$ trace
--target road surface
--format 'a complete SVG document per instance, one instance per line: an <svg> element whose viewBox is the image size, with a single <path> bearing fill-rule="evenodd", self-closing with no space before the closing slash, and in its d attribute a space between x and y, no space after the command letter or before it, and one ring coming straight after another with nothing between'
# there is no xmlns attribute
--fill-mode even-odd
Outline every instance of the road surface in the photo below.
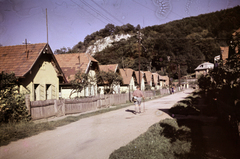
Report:
<svg viewBox="0 0 240 159"><path fill-rule="evenodd" d="M127 144L136 138L141 134L147 131L148 128L155 123L166 118L171 118L170 116L159 109L167 109L174 105L178 101L189 95L192 90L191 89L157 99L146 102L145 105L146 109L144 113L135 115L127 110L134 110L134 105L128 107L102 114L82 119L78 121L55 129L56 130L47 131L31 137L12 142L8 145L0 147L0 158L3 159L107 159L113 151Z"/></svg>

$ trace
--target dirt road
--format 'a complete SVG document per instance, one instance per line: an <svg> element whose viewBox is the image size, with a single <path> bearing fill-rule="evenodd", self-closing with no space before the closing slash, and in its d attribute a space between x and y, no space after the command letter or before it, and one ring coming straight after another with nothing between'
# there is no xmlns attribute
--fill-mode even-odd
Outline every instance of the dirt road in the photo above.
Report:
<svg viewBox="0 0 240 159"><path fill-rule="evenodd" d="M159 121L166 118L170 118L171 117L158 109L170 108L173 104L187 96L192 90L190 89L184 92L181 92L147 102L145 104L147 110L143 113L135 115L127 110L134 110L134 106L132 106L103 114L82 119L76 122L63 126L51 131L47 131L35 136L23 139L10 143L9 145L0 147L0 158L3 159L71 159L107 159L112 152L116 149L127 144L138 136L146 131L150 126Z"/></svg>

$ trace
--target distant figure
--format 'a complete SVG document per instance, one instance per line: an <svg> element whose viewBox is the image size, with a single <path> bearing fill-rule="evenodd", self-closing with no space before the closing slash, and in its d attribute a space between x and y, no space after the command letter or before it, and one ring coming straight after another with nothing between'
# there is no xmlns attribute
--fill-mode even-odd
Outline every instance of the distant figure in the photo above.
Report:
<svg viewBox="0 0 240 159"><path fill-rule="evenodd" d="M174 94L174 88L172 86L172 94Z"/></svg>
<svg viewBox="0 0 240 159"><path fill-rule="evenodd" d="M137 112L137 104L139 108L139 113L141 113L141 105L142 97L144 100L144 96L142 92L143 91L141 91L139 86L137 86L137 90L134 91L133 94L132 94L135 99L135 103L134 101L135 105L135 112Z"/></svg>

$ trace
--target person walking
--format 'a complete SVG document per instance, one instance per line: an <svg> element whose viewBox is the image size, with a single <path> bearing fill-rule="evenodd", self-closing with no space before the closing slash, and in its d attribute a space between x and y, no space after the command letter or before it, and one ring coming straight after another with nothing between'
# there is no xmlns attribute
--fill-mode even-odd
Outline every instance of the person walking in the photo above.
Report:
<svg viewBox="0 0 240 159"><path fill-rule="evenodd" d="M133 94L132 94L135 100L134 104L135 102L135 112L137 112L137 107L139 107L139 113L141 113L141 107L142 97L144 100L144 96L142 91L141 91L139 86L137 86L137 90L134 91Z"/></svg>

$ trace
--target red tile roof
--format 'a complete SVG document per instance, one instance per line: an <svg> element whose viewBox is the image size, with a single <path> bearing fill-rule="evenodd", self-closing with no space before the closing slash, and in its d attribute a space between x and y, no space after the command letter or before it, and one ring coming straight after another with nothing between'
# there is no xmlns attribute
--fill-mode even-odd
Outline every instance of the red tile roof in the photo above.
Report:
<svg viewBox="0 0 240 159"><path fill-rule="evenodd" d="M107 65L99 65L100 72L101 71L107 72L110 71L116 72L118 67L118 64L111 64Z"/></svg>
<svg viewBox="0 0 240 159"><path fill-rule="evenodd" d="M126 68L118 70L120 71L120 74L123 79L123 84L125 85L129 85L132 77L133 77L134 70L133 70L129 68Z"/></svg>
<svg viewBox="0 0 240 159"><path fill-rule="evenodd" d="M149 83L152 82L152 73L149 71L144 71L147 81L147 84L151 84Z"/></svg>
<svg viewBox="0 0 240 159"><path fill-rule="evenodd" d="M137 84L139 84L139 71L135 71L136 78L137 80ZM140 81L142 81L142 79L144 76L144 72L142 71L140 71Z"/></svg>
<svg viewBox="0 0 240 159"><path fill-rule="evenodd" d="M26 45L5 46L1 46L0 49L0 69L1 73L3 71L7 73L9 73L14 72L17 77L22 77L28 73L31 69L39 57L43 50L47 45L46 43L41 43L37 44L29 44L27 45L27 49L28 53L26 53Z"/></svg>
<svg viewBox="0 0 240 159"><path fill-rule="evenodd" d="M225 47L220 47L222 56L222 60L225 61L228 57L229 51L229 47L227 46Z"/></svg>
<svg viewBox="0 0 240 159"><path fill-rule="evenodd" d="M87 72L91 61L94 62L98 62L98 61L94 59L91 55L84 53L70 53L66 54L59 54L55 55L56 58L68 82L69 82L74 79L75 75L79 71L86 73Z"/></svg>
<svg viewBox="0 0 240 159"><path fill-rule="evenodd" d="M156 86L158 84L160 77L161 76L157 73L152 73L153 77L153 82Z"/></svg>

